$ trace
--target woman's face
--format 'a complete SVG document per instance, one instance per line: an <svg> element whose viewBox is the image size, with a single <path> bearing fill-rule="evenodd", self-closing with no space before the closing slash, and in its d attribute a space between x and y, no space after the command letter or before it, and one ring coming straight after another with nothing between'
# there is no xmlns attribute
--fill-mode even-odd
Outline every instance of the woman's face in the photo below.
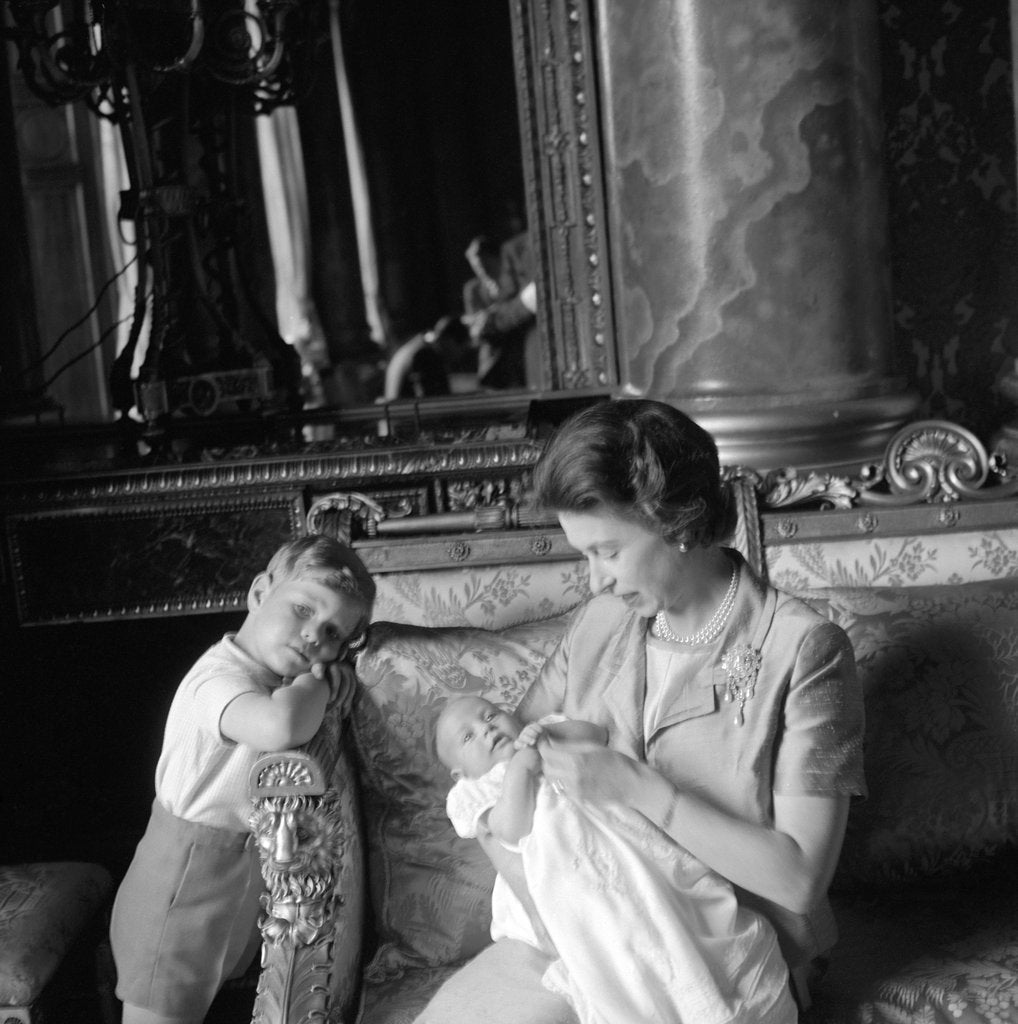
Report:
<svg viewBox="0 0 1018 1024"><path fill-rule="evenodd" d="M569 543L585 556L589 565L591 591L595 593L608 592L622 599L629 607L643 616L650 617L675 603L683 584L681 568L683 555L677 545L669 544L658 534L635 522L618 517L606 511L588 513L562 512L557 516Z"/></svg>

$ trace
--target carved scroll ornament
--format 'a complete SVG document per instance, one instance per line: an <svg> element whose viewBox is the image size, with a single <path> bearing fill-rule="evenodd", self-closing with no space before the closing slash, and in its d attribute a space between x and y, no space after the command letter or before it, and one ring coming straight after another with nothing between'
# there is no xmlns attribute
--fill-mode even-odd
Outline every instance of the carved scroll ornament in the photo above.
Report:
<svg viewBox="0 0 1018 1024"><path fill-rule="evenodd" d="M771 472L762 483L762 506L774 509L817 501L825 508L847 509L859 506L901 507L935 502L950 503L965 499L982 501L1009 497L1018 493L1018 478L1010 474L1004 458L999 453L991 457L977 437L965 428L944 420L928 419L906 425L890 440L881 463L864 466L857 477L836 476L831 474L801 473L792 468Z"/></svg>

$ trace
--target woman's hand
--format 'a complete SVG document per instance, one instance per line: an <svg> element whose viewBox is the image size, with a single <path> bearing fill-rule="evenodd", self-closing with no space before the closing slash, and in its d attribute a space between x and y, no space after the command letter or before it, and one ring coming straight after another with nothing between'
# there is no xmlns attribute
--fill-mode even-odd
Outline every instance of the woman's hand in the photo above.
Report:
<svg viewBox="0 0 1018 1024"><path fill-rule="evenodd" d="M641 791L644 787L646 773L659 777L653 770L625 755L590 740L560 740L547 736L540 743L544 775L559 791L580 802L595 804L616 803L639 809Z"/></svg>
<svg viewBox="0 0 1018 1024"><path fill-rule="evenodd" d="M530 776L535 777L542 773L542 764L540 755L536 747L531 745L518 748L513 755L512 759L514 763L518 762L522 769L526 771Z"/></svg>
<svg viewBox="0 0 1018 1024"><path fill-rule="evenodd" d="M519 735L514 742L515 749L519 750L525 747L536 747L540 738L544 735L545 731L544 726L539 722L531 722L524 726Z"/></svg>

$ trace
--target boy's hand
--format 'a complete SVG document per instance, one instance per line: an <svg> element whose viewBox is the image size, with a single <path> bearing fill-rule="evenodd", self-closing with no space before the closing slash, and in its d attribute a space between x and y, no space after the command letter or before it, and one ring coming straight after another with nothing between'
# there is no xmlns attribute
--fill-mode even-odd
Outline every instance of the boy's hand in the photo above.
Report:
<svg viewBox="0 0 1018 1024"><path fill-rule="evenodd" d="M520 750L524 748L536 748L538 741L544 733L544 727L540 723L532 722L524 726L519 735L514 742L514 746L516 750Z"/></svg>
<svg viewBox="0 0 1018 1024"><path fill-rule="evenodd" d="M312 668L312 673L319 679L325 680L329 686L329 695L328 706L336 705L342 717L346 717L350 711L356 687L356 675L352 664L344 659L326 664L322 663L315 664Z"/></svg>

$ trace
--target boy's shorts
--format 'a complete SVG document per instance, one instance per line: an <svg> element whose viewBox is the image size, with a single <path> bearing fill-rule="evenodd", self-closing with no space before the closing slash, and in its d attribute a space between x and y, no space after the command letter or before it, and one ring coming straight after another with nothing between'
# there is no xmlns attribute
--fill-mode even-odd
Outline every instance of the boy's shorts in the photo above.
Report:
<svg viewBox="0 0 1018 1024"><path fill-rule="evenodd" d="M231 975L251 941L257 921L262 883L256 846L251 836L186 821L171 814L155 801L148 826L115 899L111 924L111 942L118 975L116 994L122 1001L164 1016L203 1018L224 980Z"/></svg>

